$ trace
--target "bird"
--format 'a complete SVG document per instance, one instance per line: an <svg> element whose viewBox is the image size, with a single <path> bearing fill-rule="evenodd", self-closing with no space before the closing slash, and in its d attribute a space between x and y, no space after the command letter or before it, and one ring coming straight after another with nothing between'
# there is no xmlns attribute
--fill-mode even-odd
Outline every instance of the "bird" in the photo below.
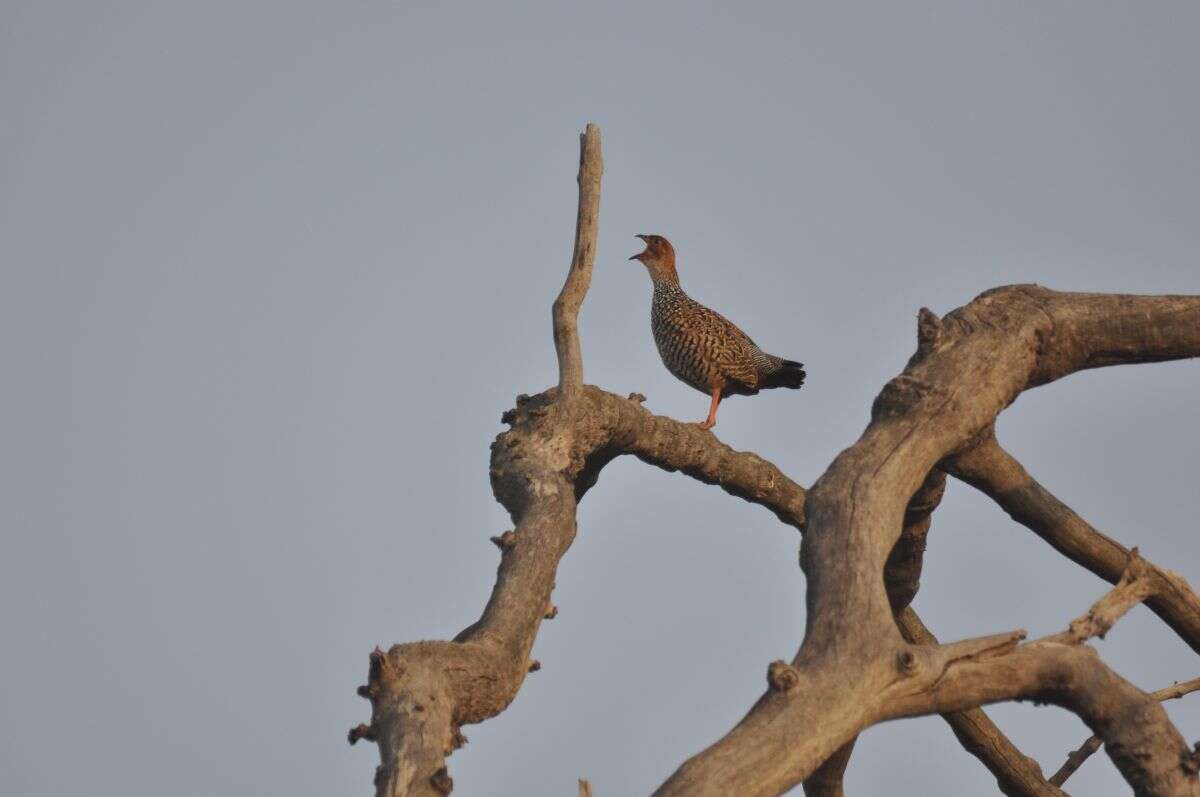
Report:
<svg viewBox="0 0 1200 797"><path fill-rule="evenodd" d="M667 239L659 235L637 235L645 244L645 250L628 258L640 261L646 268L653 284L651 308L651 328L658 352L667 370L681 381L711 397L708 418L695 424L706 430L714 427L720 401L732 395L754 395L764 389L780 388L799 389L807 376L802 363L766 353L745 333L722 315L695 301L684 292L679 282L674 249Z"/></svg>

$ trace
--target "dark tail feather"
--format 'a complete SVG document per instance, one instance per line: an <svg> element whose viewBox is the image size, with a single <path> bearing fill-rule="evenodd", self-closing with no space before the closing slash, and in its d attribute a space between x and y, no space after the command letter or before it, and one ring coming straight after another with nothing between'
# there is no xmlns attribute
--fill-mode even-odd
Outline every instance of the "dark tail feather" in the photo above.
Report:
<svg viewBox="0 0 1200 797"><path fill-rule="evenodd" d="M801 363L789 360L783 360L779 369L765 376L763 388L773 388L784 387L792 389L799 389L805 380L806 374Z"/></svg>

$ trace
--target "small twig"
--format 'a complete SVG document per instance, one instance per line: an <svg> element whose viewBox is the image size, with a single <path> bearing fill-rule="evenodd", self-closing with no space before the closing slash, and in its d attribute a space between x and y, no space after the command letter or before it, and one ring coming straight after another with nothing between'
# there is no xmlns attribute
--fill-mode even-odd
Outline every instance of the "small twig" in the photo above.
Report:
<svg viewBox="0 0 1200 797"><path fill-rule="evenodd" d="M1156 583L1151 577L1151 567L1140 556L1137 548L1133 548L1123 575L1115 587L1094 603L1085 614L1072 621L1066 631L1044 638L1038 641L1077 645L1093 637L1103 638L1115 623L1128 611L1156 592Z"/></svg>
<svg viewBox="0 0 1200 797"><path fill-rule="evenodd" d="M592 797L592 792L589 781L583 779L579 779L578 784L578 791L579 797Z"/></svg>
<svg viewBox="0 0 1200 797"><path fill-rule="evenodd" d="M1087 759L1101 748L1102 740L1097 736L1093 736L1088 739L1076 750L1070 753L1066 761L1054 775L1048 779L1051 784L1061 787L1072 774L1077 771ZM1152 692L1149 696L1160 702L1180 698L1187 694L1200 690L1200 677Z"/></svg>

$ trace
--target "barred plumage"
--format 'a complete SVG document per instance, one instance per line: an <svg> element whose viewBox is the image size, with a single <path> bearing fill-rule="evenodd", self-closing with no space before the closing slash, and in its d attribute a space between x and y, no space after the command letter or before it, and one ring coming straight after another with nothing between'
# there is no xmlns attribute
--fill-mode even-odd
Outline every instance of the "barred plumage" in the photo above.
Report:
<svg viewBox="0 0 1200 797"><path fill-rule="evenodd" d="M651 326L659 353L668 370L682 381L712 397L708 419L700 424L705 429L714 425L717 407L721 399L733 395L755 395L759 390L778 387L799 388L806 377L802 364L765 353L741 330L721 315L688 297L679 284L674 261L674 250L664 237L640 236L647 244L646 251L631 258L641 260L649 270L654 286L651 314Z"/></svg>

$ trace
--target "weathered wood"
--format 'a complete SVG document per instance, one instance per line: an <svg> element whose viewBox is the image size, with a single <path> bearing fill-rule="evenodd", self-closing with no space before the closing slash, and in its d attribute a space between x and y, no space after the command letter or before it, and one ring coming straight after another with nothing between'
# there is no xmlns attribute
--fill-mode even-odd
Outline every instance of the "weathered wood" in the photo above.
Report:
<svg viewBox="0 0 1200 797"><path fill-rule="evenodd" d="M601 179L603 167L599 126L589 123L580 138L581 151L578 178L579 195L574 248L570 268L564 285L552 308L553 335L559 364L559 389L564 397L572 397L583 384L583 360L577 326L578 315L589 288L596 252Z"/></svg>
<svg viewBox="0 0 1200 797"><path fill-rule="evenodd" d="M1200 356L1200 297L1065 294L1030 285L991 290L943 319L922 311L916 353L902 374L883 387L863 436L836 459L808 493L767 461L727 447L707 431L649 414L638 395L625 399L583 384L577 320L594 264L601 167L599 131L591 124L582 137L576 241L570 271L552 312L560 385L535 397L521 396L503 419L512 426L492 446L491 477L494 494L510 513L515 527L494 537L502 556L494 589L480 618L449 642L414 642L371 654L369 681L358 692L372 701L372 722L352 729L349 739L376 741L382 760L375 779L377 797L447 794L453 786L444 758L466 741L459 728L503 712L537 664L529 658L541 621L555 615L551 598L558 564L575 537L577 504L612 458L627 453L666 470L678 470L771 510L782 521L805 531L800 562L808 580L806 632L795 659L771 665L768 690L729 734L682 766L657 792L663 795L777 795L808 779L810 793L837 794L854 739L864 728L889 718L935 713L965 718L954 727L1004 784L1007 777L1018 794L1057 794L998 731L990 732L973 711L985 702L1030 698L1063 705L1090 724L1125 778L1139 795L1198 794L1195 758L1157 703L1105 667L1082 640L1109 627L1123 608L1150 593L1151 606L1183 580L1149 565L1063 635L1022 645L1023 632L1011 632L946 644L916 634L916 618L907 605L917 590L929 517L942 494L941 466L966 474L972 451L981 451L996 417L1021 391L1089 367ZM1183 601L1164 614L1177 630L1190 627L1193 604Z"/></svg>
<svg viewBox="0 0 1200 797"><path fill-rule="evenodd" d="M863 728L893 714L898 657L908 654L938 661L956 646L930 650L908 646L894 626L882 578L883 566L899 535L906 503L929 471L942 460L968 447L1022 391L1088 367L1200 356L1200 297L1154 297L1059 293L1037 286L1015 286L990 291L935 324L927 318L925 341L903 373L887 384L876 400L871 423L854 446L842 452L809 492L801 563L807 577L807 625L804 640L792 664L799 676L799 687L784 693L765 693L728 735L683 764L656 793L663 795L724 794L775 795L797 785ZM1180 794L1197 790L1196 778L1178 766L1188 749L1164 715L1145 709L1143 727L1153 727L1156 747L1147 747L1150 736L1123 723L1107 722L1104 695L1092 694L1084 685L1102 683L1127 709L1139 695L1092 657L1042 646L988 655L1004 665L957 662L925 686L938 685L936 701L929 692L909 699L908 710L947 712L1018 697L1054 698L1110 736L1109 754L1139 794ZM1001 674L1018 662L1029 668L1000 688ZM1073 688L1046 695L1051 678L1066 678ZM960 672L989 676L975 689L971 679L950 678Z"/></svg>

